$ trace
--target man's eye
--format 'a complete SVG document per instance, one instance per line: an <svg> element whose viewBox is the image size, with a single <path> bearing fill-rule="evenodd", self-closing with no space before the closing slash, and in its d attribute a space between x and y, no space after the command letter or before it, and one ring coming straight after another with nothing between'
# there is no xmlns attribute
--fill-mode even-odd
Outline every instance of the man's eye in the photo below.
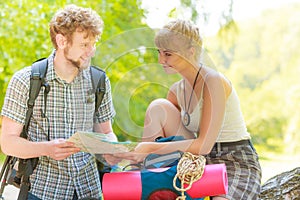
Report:
<svg viewBox="0 0 300 200"><path fill-rule="evenodd" d="M165 52L165 56L172 56L172 54L167 52Z"/></svg>

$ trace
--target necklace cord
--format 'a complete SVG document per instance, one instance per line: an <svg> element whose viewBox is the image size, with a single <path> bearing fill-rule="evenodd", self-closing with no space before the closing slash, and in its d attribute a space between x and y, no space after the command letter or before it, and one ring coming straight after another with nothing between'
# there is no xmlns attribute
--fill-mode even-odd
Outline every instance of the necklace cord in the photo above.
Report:
<svg viewBox="0 0 300 200"><path fill-rule="evenodd" d="M202 64L198 71L196 77L195 77L192 89L190 96L187 110L184 112L188 113L189 111L190 106L194 89L196 84L196 82L198 78L200 72L202 68ZM185 79L184 82L184 96L185 108L186 110L186 101L185 86Z"/></svg>

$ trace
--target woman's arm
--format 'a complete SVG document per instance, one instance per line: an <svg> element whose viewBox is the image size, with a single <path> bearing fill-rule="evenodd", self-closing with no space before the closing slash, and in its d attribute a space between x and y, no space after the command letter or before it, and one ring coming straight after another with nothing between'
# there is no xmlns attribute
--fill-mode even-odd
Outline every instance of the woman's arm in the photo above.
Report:
<svg viewBox="0 0 300 200"><path fill-rule="evenodd" d="M207 154L210 152L218 137L223 124L225 112L226 100L230 93L230 87L229 83L225 80L223 76L217 72L214 72L209 74L206 78L204 87L203 100L202 117L200 122L200 130L198 136L192 144L189 150L191 153L198 154Z"/></svg>
<svg viewBox="0 0 300 200"><path fill-rule="evenodd" d="M150 144L146 145L148 149L143 149L143 147L138 147L136 151L146 152L150 151L162 153L167 153L178 150L190 152L194 154L208 154L211 150L216 141L220 131L223 124L225 111L226 101L231 91L231 87L227 80L223 76L217 72L209 72L209 75L206 76L203 94L203 99L202 116L199 122L199 130L198 137L194 139L162 144Z"/></svg>

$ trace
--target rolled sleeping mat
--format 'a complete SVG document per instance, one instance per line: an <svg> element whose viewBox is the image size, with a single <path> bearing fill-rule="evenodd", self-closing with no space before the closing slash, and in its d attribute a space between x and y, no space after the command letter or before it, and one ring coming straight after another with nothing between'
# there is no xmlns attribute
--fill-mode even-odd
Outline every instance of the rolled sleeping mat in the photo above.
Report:
<svg viewBox="0 0 300 200"><path fill-rule="evenodd" d="M158 191L162 189L169 188L172 190L177 192L173 187L173 179L176 173L176 166L169 168L161 168L148 170L138 171L129 171L106 173L104 175L102 184L103 196L105 200L116 200L120 199L127 200L139 200L149 198L149 195L155 191ZM223 194L227 194L228 190L227 173L225 164L209 164L211 165L206 165L202 176L199 180L193 183L191 188L185 192L192 198L202 198L208 196L214 196ZM177 188L180 184L177 179Z"/></svg>

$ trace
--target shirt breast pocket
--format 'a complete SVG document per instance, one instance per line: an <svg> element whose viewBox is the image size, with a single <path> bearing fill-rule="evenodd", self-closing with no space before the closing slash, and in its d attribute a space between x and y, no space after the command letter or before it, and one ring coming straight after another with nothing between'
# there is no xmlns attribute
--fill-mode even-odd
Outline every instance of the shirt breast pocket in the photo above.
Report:
<svg viewBox="0 0 300 200"><path fill-rule="evenodd" d="M77 131L81 131L92 130L93 124L93 119L95 103L95 98L94 94L92 94L86 93L85 96L76 97L76 101L74 101L74 103L72 107L72 115L69 116L70 120L75 132Z"/></svg>
<svg viewBox="0 0 300 200"><path fill-rule="evenodd" d="M94 113L95 103L95 95L93 94L89 95L88 94L85 101L86 109L87 113L91 113L92 115Z"/></svg>

